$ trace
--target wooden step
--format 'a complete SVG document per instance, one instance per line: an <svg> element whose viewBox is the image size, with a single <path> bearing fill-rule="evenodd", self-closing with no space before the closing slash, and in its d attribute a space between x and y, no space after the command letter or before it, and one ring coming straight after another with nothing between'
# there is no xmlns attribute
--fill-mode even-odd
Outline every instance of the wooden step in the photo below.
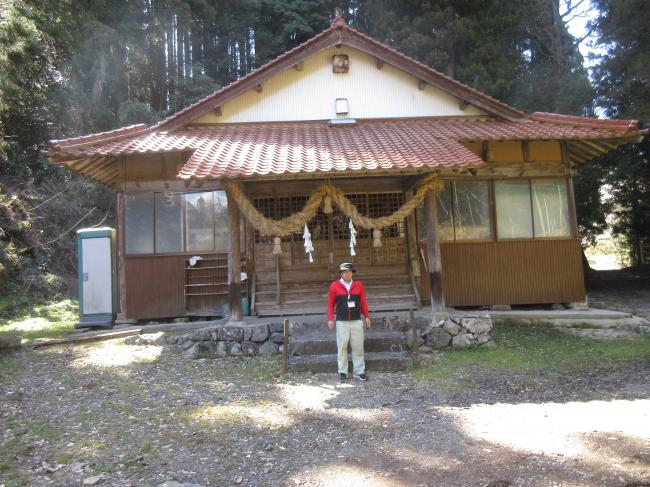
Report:
<svg viewBox="0 0 650 487"><path fill-rule="evenodd" d="M361 278L359 280L363 283L366 288L376 285L393 284L411 284L411 279L408 273L400 275L385 275ZM280 284L282 288L299 287L323 287L328 288L330 284L334 279L315 279L310 276L304 277L293 280L282 280ZM259 290L261 286L273 286L274 289L277 284L275 277L271 280L260 279L260 275L257 275L256 285Z"/></svg>
<svg viewBox="0 0 650 487"><path fill-rule="evenodd" d="M313 268L299 269L295 267L280 270L280 276L282 281L288 281L305 279L306 276L313 280L329 280L338 275L337 271L333 273L321 268ZM376 266L363 270L359 269L356 274L363 281L372 278L377 277L401 275L409 275L409 270L407 265L397 265L395 266ZM275 282L276 278L276 270L266 270L257 268L256 273L258 280L263 281Z"/></svg>
<svg viewBox="0 0 650 487"><path fill-rule="evenodd" d="M260 303L255 302L255 309L258 316L279 316L314 315L326 315L327 309L327 304L316 305L312 303L308 305L295 305ZM397 302L384 302L380 304L371 304L369 301L369 307L371 315L376 312L393 311L405 311L418 308L415 300L412 296L410 300L404 300Z"/></svg>
<svg viewBox="0 0 650 487"><path fill-rule="evenodd" d="M384 296L394 294L407 294L412 293L412 287L410 283L408 284L382 285L373 286L369 285L365 286L366 293L367 297L380 295ZM317 287L288 288L281 287L281 297L300 296L308 296L312 295L326 298L328 295L328 287L319 286ZM256 291L257 299L262 301L267 297L275 298L277 290L273 287L260 289L259 286Z"/></svg>

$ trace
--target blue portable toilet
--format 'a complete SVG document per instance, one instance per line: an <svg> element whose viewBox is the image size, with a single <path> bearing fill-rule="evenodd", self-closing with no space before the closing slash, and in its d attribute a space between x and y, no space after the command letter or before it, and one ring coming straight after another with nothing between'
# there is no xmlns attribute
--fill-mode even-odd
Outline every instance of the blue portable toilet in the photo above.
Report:
<svg viewBox="0 0 650 487"><path fill-rule="evenodd" d="M77 328L92 327L100 327L104 328L113 326L116 312L115 273L115 229L106 227L83 229L77 231L78 263L79 298L80 319Z"/></svg>

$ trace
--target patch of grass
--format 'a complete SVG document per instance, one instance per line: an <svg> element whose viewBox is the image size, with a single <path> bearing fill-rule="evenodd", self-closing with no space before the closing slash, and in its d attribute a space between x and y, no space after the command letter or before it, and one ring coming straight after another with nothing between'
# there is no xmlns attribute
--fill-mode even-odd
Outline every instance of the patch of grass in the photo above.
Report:
<svg viewBox="0 0 650 487"><path fill-rule="evenodd" d="M529 326L514 325L510 323L495 325L491 336L497 344L496 348L475 347L445 352L433 364L416 369L414 373L420 379L428 381L447 381L456 388L465 388L472 382L466 377L493 372L524 375L541 373L550 376L560 377L595 368L605 368L634 361L650 359L650 336L640 336L638 340L597 340L567 335L559 330Z"/></svg>
<svg viewBox="0 0 650 487"><path fill-rule="evenodd" d="M67 300L44 304L21 304L17 309L5 301L0 302L0 336L19 336L24 339L32 339L58 337L73 331L78 319L78 302L71 300ZM4 316L3 310L12 312L10 316Z"/></svg>

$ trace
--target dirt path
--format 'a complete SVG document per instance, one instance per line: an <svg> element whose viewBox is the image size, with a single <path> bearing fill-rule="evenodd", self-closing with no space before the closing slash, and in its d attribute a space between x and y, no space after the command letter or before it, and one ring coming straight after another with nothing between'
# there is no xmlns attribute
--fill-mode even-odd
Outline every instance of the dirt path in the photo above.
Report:
<svg viewBox="0 0 650 487"><path fill-rule="evenodd" d="M452 393L440 384L418 381L411 372L372 375L368 383L337 384L333 374L297 374L285 380L274 375L278 367L277 358L189 360L171 350L153 346L127 346L116 340L94 344L56 347L36 351L24 350L0 358L1 438L0 485L44 486L48 485L157 486L169 480L208 486L242 485L457 486L561 486L588 485L617 486L650 485L650 359L614 369L607 374L584 374L567 379L541 375L527 380L516 375L482 374L480 369L467 369L476 387Z"/></svg>
<svg viewBox="0 0 650 487"><path fill-rule="evenodd" d="M643 267L609 271L590 271L585 274L589 303L591 307L621 311L631 313L650 321L650 264Z"/></svg>

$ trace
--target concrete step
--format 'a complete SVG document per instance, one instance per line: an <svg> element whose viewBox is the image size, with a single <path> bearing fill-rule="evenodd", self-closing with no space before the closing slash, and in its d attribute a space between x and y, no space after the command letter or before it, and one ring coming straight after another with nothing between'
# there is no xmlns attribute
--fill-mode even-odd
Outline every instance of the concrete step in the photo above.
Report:
<svg viewBox="0 0 650 487"><path fill-rule="evenodd" d="M322 355L337 354L336 332L329 332L327 333L316 333L301 335L291 335L289 343L290 356ZM405 338L402 332L389 330L373 331L365 331L364 338L364 349L366 353L381 352L402 352L405 348Z"/></svg>
<svg viewBox="0 0 650 487"><path fill-rule="evenodd" d="M600 319L605 320L612 320L630 318L633 316L629 313L591 308L583 311L579 310L522 310L500 311L483 311L483 313L489 314L493 320L516 319L554 319L579 320L596 320Z"/></svg>
<svg viewBox="0 0 650 487"><path fill-rule="evenodd" d="M380 353L366 353L365 357L366 371L396 371L403 370L412 365L412 360L408 353L404 352L384 352ZM304 356L290 357L289 362L290 369L294 371L302 371L325 372L337 373L337 354L329 354L327 355L308 355ZM349 358L349 371L352 372L352 363L350 355Z"/></svg>

